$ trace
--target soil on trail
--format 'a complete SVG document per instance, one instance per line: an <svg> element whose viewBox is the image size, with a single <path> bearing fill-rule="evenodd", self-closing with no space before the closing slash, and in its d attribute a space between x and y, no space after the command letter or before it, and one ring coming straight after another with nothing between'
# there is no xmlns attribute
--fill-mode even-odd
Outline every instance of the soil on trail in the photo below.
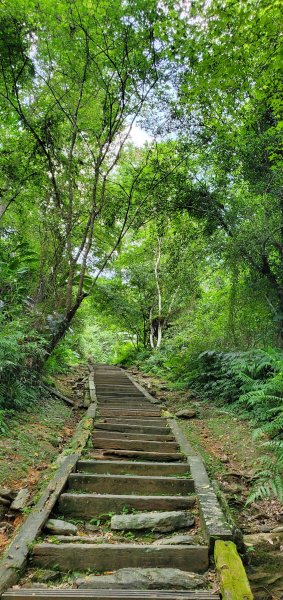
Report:
<svg viewBox="0 0 283 600"><path fill-rule="evenodd" d="M252 430L248 422L241 420L231 413L206 402L197 399L188 391L172 391L169 384L155 376L138 372L134 367L128 370L147 390L163 404L165 409L173 413L181 409L192 409L195 413L195 417L187 420L179 419L179 424L183 429L189 441L200 453L205 463L210 476L220 497L224 511L228 512L243 533L246 547L246 553L243 558L256 600L282 600L283 596L283 507L276 499L258 500L246 506L246 502L256 480L256 474L262 467L262 458L266 451L259 441L252 438Z"/></svg>
<svg viewBox="0 0 283 600"><path fill-rule="evenodd" d="M5 514L0 517L0 556L17 529L22 523L29 510L29 506L35 501L41 489L45 486L50 474L50 465L56 458L72 436L76 425L81 416L81 411L73 409L62 401L46 392L41 398L40 402L31 407L29 411L15 414L7 422L7 431L1 434L0 461L0 487L7 488L15 493L23 488L28 488L30 496L27 505L20 511L11 511L8 506ZM83 388L82 381L86 371L83 367L78 367L67 374L52 378L57 389L69 398L76 402L83 398Z"/></svg>

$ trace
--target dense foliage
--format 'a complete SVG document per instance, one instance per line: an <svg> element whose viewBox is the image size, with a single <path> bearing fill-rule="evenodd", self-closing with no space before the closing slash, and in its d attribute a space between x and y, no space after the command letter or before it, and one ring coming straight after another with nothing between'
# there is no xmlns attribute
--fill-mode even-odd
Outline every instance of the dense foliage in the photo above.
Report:
<svg viewBox="0 0 283 600"><path fill-rule="evenodd" d="M275 451L274 475L259 489L261 494L281 493L282 448L283 240L282 152L282 7L280 1L197 0L192 3L150 0L72 0L3 0L0 7L0 113L1 117L0 180L0 421L5 422L5 411L25 408L36 399L36 383L43 368L52 372L78 360L134 362L144 369L157 373L181 387L190 387L198 396L227 405L253 421L258 436Z"/></svg>

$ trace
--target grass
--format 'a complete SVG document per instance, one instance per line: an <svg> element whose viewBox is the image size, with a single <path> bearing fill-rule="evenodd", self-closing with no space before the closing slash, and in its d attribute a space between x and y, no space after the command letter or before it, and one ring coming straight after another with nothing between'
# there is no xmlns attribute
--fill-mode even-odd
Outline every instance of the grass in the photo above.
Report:
<svg viewBox="0 0 283 600"><path fill-rule="evenodd" d="M60 451L60 447L64 442L66 438L72 435L74 421L71 409L59 400L45 397L28 412L18 413L9 419L7 432L1 435L0 456L0 484L17 488L36 484L44 470L48 468L53 459Z"/></svg>

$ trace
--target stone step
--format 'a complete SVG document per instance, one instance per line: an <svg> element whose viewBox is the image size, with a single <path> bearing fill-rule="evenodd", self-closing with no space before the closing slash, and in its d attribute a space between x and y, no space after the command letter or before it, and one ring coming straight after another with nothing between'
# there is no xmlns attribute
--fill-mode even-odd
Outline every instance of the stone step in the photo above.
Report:
<svg viewBox="0 0 283 600"><path fill-rule="evenodd" d="M106 389L121 390L123 391L125 389L133 389L137 392L137 388L131 382L125 383L127 382L116 384L118 385L113 385L113 383L109 383L103 382L105 383L96 383L95 386L97 390L103 389L102 390Z"/></svg>
<svg viewBox="0 0 283 600"><path fill-rule="evenodd" d="M138 451L136 450L151 452L175 452L180 448L176 442L166 442L152 441L140 439L128 440L130 439L109 438L99 438L98 440L94 434L93 443L94 448L104 449L104 448L108 449L131 450Z"/></svg>
<svg viewBox="0 0 283 600"><path fill-rule="evenodd" d="M117 570L110 574L97 576L93 575L89 575L77 578L75 582L76 586L80 589L109 589L113 590L122 589L131 591L136 590L181 590L183 591L188 590L192 591L200 588L204 588L207 582L205 576L194 573L172 568L142 568L136 567L134 568L125 568Z"/></svg>
<svg viewBox="0 0 283 600"><path fill-rule="evenodd" d="M162 511L153 511L133 513L126 514L128 513L117 514L111 517L111 522L110 524L111 530L118 531L151 531L163 533L165 534L174 532L182 529L186 530L194 525L195 519L191 511L186 510ZM192 544L191 538L194 536L181 535L180 544ZM170 538L164 538L164 545L172 545L172 537ZM152 545L161 545L156 542ZM186 541L181 541L185 538Z"/></svg>
<svg viewBox="0 0 283 600"><path fill-rule="evenodd" d="M99 412L100 416L111 417L131 416L134 418L154 417L160 417L160 410L152 409L145 409L139 410L127 409L126 407L114 409L110 408L99 408Z"/></svg>
<svg viewBox="0 0 283 600"><path fill-rule="evenodd" d="M176 476L186 474L190 472L189 464L185 463L170 463L138 462L117 461L89 460L80 460L77 464L77 471L79 472L109 474L133 474L138 475L153 476L157 475L162 476Z"/></svg>
<svg viewBox="0 0 283 600"><path fill-rule="evenodd" d="M42 600L48 600L58 598L65 600L72 600L88 598L93 598L96 600L126 600L124 599L134 600L220 600L220 596L207 590L203 591L198 590L194 591L177 591L151 590L147 591L139 590L85 589L51 588L47 589L29 588L23 588L19 589L11 589L4 593L2 597L5 600L16 598L19 600L32 600L39 597Z"/></svg>
<svg viewBox="0 0 283 600"><path fill-rule="evenodd" d="M126 388L122 390L121 390L117 387L110 388L102 387L98 390L96 386L96 392L97 396L101 397L106 396L114 396L118 398L120 395L123 399L124 396L136 396L145 400L145 395L140 392L137 388Z"/></svg>
<svg viewBox="0 0 283 600"><path fill-rule="evenodd" d="M127 405L131 406L132 405L139 406L150 409L154 410L157 406L156 402L150 402L147 400L145 401L135 397L136 396L120 396L122 397L114 396L101 396L97 395L97 397L99 404L106 404L110 406L112 403L121 406Z"/></svg>
<svg viewBox="0 0 283 600"><path fill-rule="evenodd" d="M61 544L43 543L34 546L31 553L32 565L41 568L53 568L56 564L56 569L66 572L74 570L79 571L95 570L102 571L116 570L125 567L153 567L165 568L172 567L187 571L203 573L208 567L208 547L196 545L172 546L160 546L128 544L76 544L70 542Z"/></svg>
<svg viewBox="0 0 283 600"><path fill-rule="evenodd" d="M159 406L150 404L151 403L141 403L138 401L130 401L124 400L120 401L107 401L101 401L101 399L99 399L99 408L105 408L105 407L113 409L124 408L138 410L143 409L156 410L160 408L161 409Z"/></svg>
<svg viewBox="0 0 283 600"><path fill-rule="evenodd" d="M147 451L125 450L115 449L101 449L101 453L106 457L114 457L127 458L135 460L141 459L142 461L149 460L147 461L161 462L182 461L183 463L184 458L183 454L178 452L153 452ZM89 458L93 458L100 457L97 452L89 452Z"/></svg>
<svg viewBox="0 0 283 600"><path fill-rule="evenodd" d="M166 418L160 417L149 418L149 417L142 418L128 417L105 417L102 422L109 423L113 423L118 425L120 424L133 425L157 427L165 427L167 423Z"/></svg>
<svg viewBox="0 0 283 600"><path fill-rule="evenodd" d="M175 439L173 435L162 435L142 433L136 433L121 431L113 430L109 430L105 431L104 429L95 428L94 433L95 439L101 439L99 438L110 439L116 439L141 440L147 441L165 442L174 441Z"/></svg>
<svg viewBox="0 0 283 600"><path fill-rule="evenodd" d="M194 506L195 500L195 496L154 496L103 494L86 494L64 493L59 498L57 505L58 510L60 514L88 520L109 513L121 513L125 507L130 510L134 509L140 511L165 511L184 510Z"/></svg>
<svg viewBox="0 0 283 600"><path fill-rule="evenodd" d="M113 422L114 423L95 423L95 431L100 430L113 432L113 431L129 433L138 433L136 434L142 433L150 435L167 435L170 431L170 427L164 427L148 426L130 425L126 423L122 423L118 424Z"/></svg>
<svg viewBox="0 0 283 600"><path fill-rule="evenodd" d="M183 495L194 492L194 484L192 479L182 478L177 478L157 476L119 475L109 475L93 474L87 475L79 473L69 475L68 482L68 491L78 490L86 492L90 492L112 494L132 494L151 495L156 494L160 495L165 494L172 496L175 494L181 494Z"/></svg>

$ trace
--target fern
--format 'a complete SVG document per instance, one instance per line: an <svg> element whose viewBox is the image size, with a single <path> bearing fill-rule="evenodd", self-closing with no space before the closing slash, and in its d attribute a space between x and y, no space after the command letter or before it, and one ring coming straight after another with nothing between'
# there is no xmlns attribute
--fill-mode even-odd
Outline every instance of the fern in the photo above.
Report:
<svg viewBox="0 0 283 600"><path fill-rule="evenodd" d="M276 497L281 503L283 500L283 477L278 474L272 479L265 481L257 486L252 492L249 496L246 503L249 504L259 499L269 499L272 497Z"/></svg>

